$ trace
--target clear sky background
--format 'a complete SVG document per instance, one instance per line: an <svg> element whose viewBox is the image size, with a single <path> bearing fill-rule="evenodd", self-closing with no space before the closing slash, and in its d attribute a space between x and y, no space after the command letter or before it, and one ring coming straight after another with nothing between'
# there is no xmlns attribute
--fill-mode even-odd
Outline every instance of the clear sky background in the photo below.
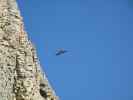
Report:
<svg viewBox="0 0 133 100"><path fill-rule="evenodd" d="M36 46L39 59L40 59L41 65L47 74L49 80L55 90L62 100L133 100L133 1L131 0L16 0L18 1L25 24L25 28L29 35L29 37ZM55 56L56 49L65 47L69 52L63 55L59 56Z"/></svg>

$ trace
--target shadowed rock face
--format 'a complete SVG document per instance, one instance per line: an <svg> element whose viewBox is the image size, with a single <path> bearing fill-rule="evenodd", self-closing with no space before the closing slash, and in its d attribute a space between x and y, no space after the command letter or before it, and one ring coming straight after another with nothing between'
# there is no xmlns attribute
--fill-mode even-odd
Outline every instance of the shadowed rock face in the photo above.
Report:
<svg viewBox="0 0 133 100"><path fill-rule="evenodd" d="M45 75L42 71L38 60L36 55L36 51L32 44L28 39L26 32L24 31L22 18L19 11L15 0L0 0L0 100L57 100L57 98L55 94L53 89L51 88Z"/></svg>

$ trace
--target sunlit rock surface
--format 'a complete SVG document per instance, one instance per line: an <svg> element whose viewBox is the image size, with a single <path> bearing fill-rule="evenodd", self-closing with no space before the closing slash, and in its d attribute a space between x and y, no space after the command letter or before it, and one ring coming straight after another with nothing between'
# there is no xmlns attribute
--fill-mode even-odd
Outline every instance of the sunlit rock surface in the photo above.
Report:
<svg viewBox="0 0 133 100"><path fill-rule="evenodd" d="M16 0L0 0L0 100L58 100L57 96L56 96L54 91L49 84L47 79L45 75L42 71L37 58L36 53L35 47L32 44L28 39L26 32L24 30L23 24L23 20L18 9L16 2Z"/></svg>

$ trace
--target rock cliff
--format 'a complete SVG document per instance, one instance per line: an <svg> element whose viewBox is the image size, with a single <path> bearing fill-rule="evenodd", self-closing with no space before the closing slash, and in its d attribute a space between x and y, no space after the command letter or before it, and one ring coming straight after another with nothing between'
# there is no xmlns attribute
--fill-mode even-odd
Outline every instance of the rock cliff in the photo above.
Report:
<svg viewBox="0 0 133 100"><path fill-rule="evenodd" d="M42 71L38 61L35 48L32 44L28 39L27 34L24 29L23 24L23 20L21 16L17 5L16 0L0 0L0 100L58 100L54 91L49 84L49 83L46 76L45 75Z"/></svg>

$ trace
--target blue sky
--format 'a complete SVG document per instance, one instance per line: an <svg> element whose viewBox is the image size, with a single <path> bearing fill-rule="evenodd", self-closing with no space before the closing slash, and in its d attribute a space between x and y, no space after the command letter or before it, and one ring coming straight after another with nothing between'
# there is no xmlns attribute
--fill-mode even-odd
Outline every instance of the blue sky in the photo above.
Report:
<svg viewBox="0 0 133 100"><path fill-rule="evenodd" d="M41 65L47 74L50 82L55 90L62 100L133 100L133 51L133 4L132 0L38 0L17 0L25 23L25 28L29 35L29 37L36 46L39 59L40 59ZM59 48L66 48L69 52L61 56L55 56L55 51Z"/></svg>

